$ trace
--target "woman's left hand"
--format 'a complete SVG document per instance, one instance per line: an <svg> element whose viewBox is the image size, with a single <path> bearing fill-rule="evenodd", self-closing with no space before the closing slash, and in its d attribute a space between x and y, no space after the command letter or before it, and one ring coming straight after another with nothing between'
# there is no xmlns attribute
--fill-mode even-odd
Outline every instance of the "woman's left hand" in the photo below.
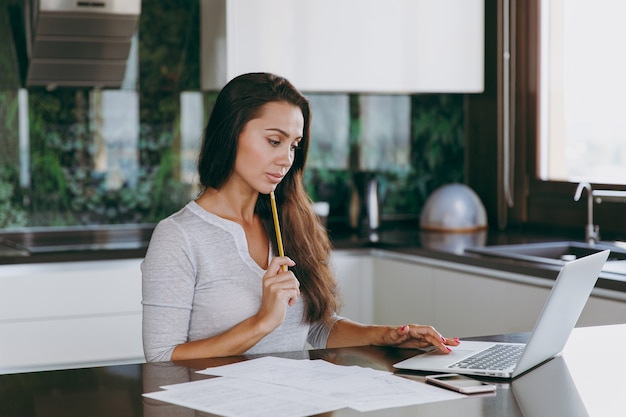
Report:
<svg viewBox="0 0 626 417"><path fill-rule="evenodd" d="M425 348L430 346L434 346L440 351L444 353L448 353L452 350L447 346L459 346L459 338L447 338L443 336L431 326L412 324L399 327L389 327L383 337L383 345L394 346L402 348Z"/></svg>

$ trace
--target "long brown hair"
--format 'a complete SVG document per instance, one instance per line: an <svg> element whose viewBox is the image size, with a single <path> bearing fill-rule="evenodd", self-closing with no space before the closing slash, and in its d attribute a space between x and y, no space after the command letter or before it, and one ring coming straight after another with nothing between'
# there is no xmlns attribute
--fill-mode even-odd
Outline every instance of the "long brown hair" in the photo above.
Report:
<svg viewBox="0 0 626 417"><path fill-rule="evenodd" d="M276 189L275 194L280 218L285 254L297 262L292 269L299 281L306 305L304 321L310 323L322 320L329 321L337 309L337 286L329 265L331 246L326 231L320 224L311 207L311 201L303 186L303 174L310 141L311 110L308 100L285 78L270 73L250 73L241 75L231 80L219 93L205 131L198 162L199 179L203 189L210 188L220 189L233 172L239 136L247 122L258 117L264 106L271 102L285 102L301 108L304 119L303 135L291 168ZM270 239L274 253L278 253L269 196L260 194L255 209L262 221L267 235Z"/></svg>

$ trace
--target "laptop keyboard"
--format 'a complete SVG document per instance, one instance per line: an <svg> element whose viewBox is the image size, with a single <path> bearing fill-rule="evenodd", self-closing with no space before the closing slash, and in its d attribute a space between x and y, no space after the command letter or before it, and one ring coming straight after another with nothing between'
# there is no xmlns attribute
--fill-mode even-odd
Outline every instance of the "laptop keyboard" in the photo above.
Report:
<svg viewBox="0 0 626 417"><path fill-rule="evenodd" d="M507 369L516 364L524 349L524 346L514 345L508 345L496 344L487 349L477 353L469 357L450 365L449 367L468 369L503 370Z"/></svg>

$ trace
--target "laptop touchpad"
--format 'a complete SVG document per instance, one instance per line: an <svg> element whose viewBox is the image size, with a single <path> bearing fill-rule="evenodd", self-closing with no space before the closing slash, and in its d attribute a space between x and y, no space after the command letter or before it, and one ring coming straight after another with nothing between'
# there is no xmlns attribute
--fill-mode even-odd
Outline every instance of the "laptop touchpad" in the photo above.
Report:
<svg viewBox="0 0 626 417"><path fill-rule="evenodd" d="M470 350L457 348L453 348L452 352L446 354L438 350L434 350L414 357L412 360L418 363L421 363L430 367L443 367L449 365L469 356L475 353L475 350Z"/></svg>

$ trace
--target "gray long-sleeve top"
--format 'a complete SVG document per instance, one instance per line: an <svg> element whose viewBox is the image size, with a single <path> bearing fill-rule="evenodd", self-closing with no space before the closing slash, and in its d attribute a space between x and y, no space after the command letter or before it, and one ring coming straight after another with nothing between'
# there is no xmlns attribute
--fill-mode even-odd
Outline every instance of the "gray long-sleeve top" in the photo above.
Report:
<svg viewBox="0 0 626 417"><path fill-rule="evenodd" d="M265 272L250 256L244 231L240 225L207 212L192 200L181 210L160 222L154 230L146 256L142 263L143 323L143 337L144 353L147 361L169 361L176 345L218 335L253 315L260 309L262 295L262 278ZM263 353L304 350L307 341L315 348L325 348L331 325L317 323L310 325L303 322L304 301L300 297L294 306L289 307L284 322L276 329L261 340L246 353Z"/></svg>

